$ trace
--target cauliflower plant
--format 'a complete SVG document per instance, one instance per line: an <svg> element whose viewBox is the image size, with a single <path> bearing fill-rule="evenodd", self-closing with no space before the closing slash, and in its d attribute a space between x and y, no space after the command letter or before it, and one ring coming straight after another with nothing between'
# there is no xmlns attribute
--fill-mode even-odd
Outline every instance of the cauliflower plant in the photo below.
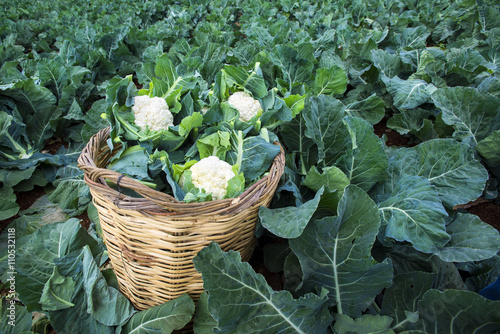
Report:
<svg viewBox="0 0 500 334"><path fill-rule="evenodd" d="M194 186L199 189L203 189L207 193L211 193L213 200L223 199L226 194L226 189L228 185L228 181L235 176L231 165L215 156L210 156L205 158L204 158L190 167L191 175L191 180ZM179 184L184 188L184 173L179 180Z"/></svg>
<svg viewBox="0 0 500 334"><path fill-rule="evenodd" d="M167 103L165 99L160 97L155 97L151 98L146 95L134 97L134 104L132 107L135 117L135 124L139 126L143 130L160 131L168 128L168 126L173 126L173 114L169 111Z"/></svg>
<svg viewBox="0 0 500 334"><path fill-rule="evenodd" d="M227 101L228 103L239 111L241 121L246 122L250 121L254 116L258 115L260 111L262 111L261 105L259 101L255 99L247 93L242 91L238 91L240 92L236 92L230 96Z"/></svg>

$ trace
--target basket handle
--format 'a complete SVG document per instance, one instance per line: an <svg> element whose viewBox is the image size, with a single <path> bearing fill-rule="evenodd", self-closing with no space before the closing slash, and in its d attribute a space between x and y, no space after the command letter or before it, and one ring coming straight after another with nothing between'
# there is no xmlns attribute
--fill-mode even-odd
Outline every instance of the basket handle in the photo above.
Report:
<svg viewBox="0 0 500 334"><path fill-rule="evenodd" d="M156 213L168 211L177 214L203 215L209 206L212 212L227 209L233 210L250 205L247 201L240 201L233 198L207 202L203 206L198 203L184 203L165 193L154 190L134 179L112 170L105 168L112 156L118 151L120 147L114 147L112 151L107 144L110 134L110 127L101 130L89 140L78 159L78 167L85 172L85 180L89 186L105 196L119 208L127 208L152 212ZM283 147L278 143L273 143L280 146L280 152L275 158L270 169L271 173L247 189L239 198L246 197L250 194L262 193L263 188L273 188L279 180L284 170L285 160ZM106 180L114 183L123 188L128 188L143 197L139 199L127 196L107 186ZM250 196L256 199L260 196Z"/></svg>

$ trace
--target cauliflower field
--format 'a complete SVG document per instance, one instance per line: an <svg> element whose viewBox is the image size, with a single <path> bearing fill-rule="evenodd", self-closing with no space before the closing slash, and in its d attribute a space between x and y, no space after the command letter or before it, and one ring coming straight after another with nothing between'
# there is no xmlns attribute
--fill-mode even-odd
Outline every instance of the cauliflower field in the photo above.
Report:
<svg viewBox="0 0 500 334"><path fill-rule="evenodd" d="M0 333L169 333L184 327L196 333L500 333L500 236L497 229L469 212L474 203L499 204L500 165L500 6L493 0L423 1L356 0L352 1L210 1L47 1L18 0L14 3L3 1L0 16L0 227ZM139 312L121 292L108 259L97 212L76 160L93 134L110 126L109 147L122 147L107 167L184 202L198 202L237 197L266 174L281 145L286 153L286 167L269 208L260 207L256 249L250 264L242 262L238 252L224 252L214 243L200 251L193 261L207 291L195 302L187 295ZM19 206L33 192L41 195L29 208ZM403 145L387 145L397 138Z"/></svg>

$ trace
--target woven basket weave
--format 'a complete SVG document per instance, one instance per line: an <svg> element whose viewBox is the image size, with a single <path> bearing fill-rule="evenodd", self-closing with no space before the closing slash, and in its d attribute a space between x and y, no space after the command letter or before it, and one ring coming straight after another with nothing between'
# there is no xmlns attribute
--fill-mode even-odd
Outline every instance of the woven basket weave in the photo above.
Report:
<svg viewBox="0 0 500 334"><path fill-rule="evenodd" d="M275 158L268 174L250 187L240 197L200 203L183 203L169 195L152 189L131 178L106 168L110 158L117 152L118 147L111 151L107 145L110 129L106 128L94 135L83 150L78 160L78 165L85 173L84 179L90 188L94 203L98 211L103 233L103 237L121 290L131 301L137 309L142 310L165 302L186 293L196 300L203 291L203 283L200 274L196 271L192 260L200 250L213 241L217 242L224 251L233 250L239 251L244 261L250 260L255 243L254 231L260 206L268 206L273 196L284 169L284 153L282 149L280 154ZM116 184L119 189L129 189L135 191L141 197L130 197L108 186L106 180Z"/></svg>

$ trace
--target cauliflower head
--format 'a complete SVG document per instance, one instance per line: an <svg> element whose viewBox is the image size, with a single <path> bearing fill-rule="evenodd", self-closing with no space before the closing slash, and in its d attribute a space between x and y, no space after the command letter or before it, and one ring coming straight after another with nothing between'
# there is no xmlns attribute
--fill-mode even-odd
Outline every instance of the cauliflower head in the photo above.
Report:
<svg viewBox="0 0 500 334"><path fill-rule="evenodd" d="M207 193L211 193L213 200L223 199L226 194L226 189L228 185L228 181L235 176L231 165L215 156L210 156L205 158L204 158L190 167L191 175L191 180L194 186L199 189L203 189ZM179 182L182 188L184 186L184 177L181 177Z"/></svg>
<svg viewBox="0 0 500 334"><path fill-rule="evenodd" d="M255 99L247 93L242 91L238 91L240 92L236 92L230 96L227 101L230 105L239 111L241 121L246 122L250 121L253 117L259 113L262 109L261 105L259 101Z"/></svg>
<svg viewBox="0 0 500 334"><path fill-rule="evenodd" d="M146 95L141 96L136 96L134 99L134 104L132 107L135 117L135 124L139 126L143 130L160 131L168 128L168 126L173 126L173 114L169 111L167 103L165 99L160 97L155 97L151 98Z"/></svg>

